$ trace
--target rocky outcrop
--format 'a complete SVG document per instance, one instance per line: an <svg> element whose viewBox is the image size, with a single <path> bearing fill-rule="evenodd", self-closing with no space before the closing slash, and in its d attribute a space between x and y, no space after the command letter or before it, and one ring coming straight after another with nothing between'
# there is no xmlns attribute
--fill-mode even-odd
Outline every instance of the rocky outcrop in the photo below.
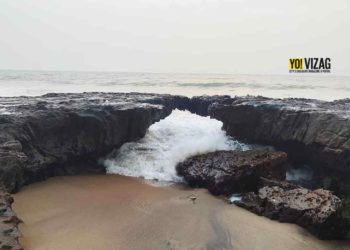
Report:
<svg viewBox="0 0 350 250"><path fill-rule="evenodd" d="M19 243L18 238L20 237L20 233L18 229L18 225L20 221L12 210L11 205L13 203L13 199L10 194L6 193L3 189L0 189L0 249L22 250L23 249Z"/></svg>
<svg viewBox="0 0 350 250"><path fill-rule="evenodd" d="M44 179L52 175L74 174L84 172L105 172L104 167L97 165L97 159L109 153L115 148L119 147L124 143L142 138L151 124L169 115L174 108L184 109L188 105L189 99L185 97L166 95L143 94L135 93L128 94L116 93L84 93L80 94L49 94L37 97L0 98L0 104L3 108L0 117L0 181L8 191L15 192L23 185Z"/></svg>
<svg viewBox="0 0 350 250"><path fill-rule="evenodd" d="M106 155L126 142L142 138L151 124L169 115L173 109L185 109L200 115L209 115L223 122L223 126L229 135L244 141L272 145L278 149L287 152L290 159L296 162L312 164L314 168L319 168L350 173L350 99L330 102L302 99L273 99L258 97L205 96L189 98L178 96L134 93L83 93L79 94L49 94L37 97L0 97L0 182L8 192L17 192L23 185L42 180L50 176L82 173L105 172L104 167L97 164L98 158ZM235 192L255 191L245 194L240 205L257 213L274 219L296 223L303 226L322 238L342 238L348 230L348 224L340 215L343 206L338 198L328 191L321 189L311 191L288 183L265 179L262 188L258 188L259 178L263 176L269 178L281 179L285 174L284 167L287 156L282 152L251 151L239 152L221 151L192 157L177 166L177 170L191 186L206 187L214 194L229 194ZM0 249L21 249L17 244L17 227L18 221L10 209L13 200L8 194L0 192L1 215L0 229L5 227L0 245Z"/></svg>
<svg viewBox="0 0 350 250"><path fill-rule="evenodd" d="M350 172L350 151L349 100L330 102L302 99L274 99L259 97L204 96L189 98L178 96L133 93L129 94L115 93L85 93L81 94L49 94L37 97L0 98L0 179L11 192L16 191L24 184L43 179L50 175L77 173L87 171L105 171L95 164L97 158L108 153L125 142L141 138L152 123L167 116L173 108L186 109L200 115L209 115L222 121L228 134L244 141L272 145L279 149L288 153L289 159L297 162L311 164L315 168L319 168Z"/></svg>
<svg viewBox="0 0 350 250"><path fill-rule="evenodd" d="M306 228L320 238L325 239L342 239L346 238L349 230L349 226L348 221L343 218L342 213L342 202L338 197L332 194L329 190L319 189L313 191L284 182L279 183L275 181L267 183L270 184L261 188L257 193L251 192L244 194L241 200L233 201L237 205L247 209L257 214L282 222L294 223Z"/></svg>
<svg viewBox="0 0 350 250"><path fill-rule="evenodd" d="M206 95L202 96L195 96L190 99L188 103L187 108L190 112L203 116L208 116L209 107L214 103L226 104L230 104L232 103L232 99L230 96L226 95L219 95L209 96Z"/></svg>
<svg viewBox="0 0 350 250"><path fill-rule="evenodd" d="M285 177L285 169L284 165L287 159L287 154L283 152L274 152L254 150L250 150L248 151L220 151L194 156L187 159L183 162L177 165L177 171L179 175L183 176L186 181L190 186L197 187L204 187L214 194L230 194L236 192L240 192L252 190L257 190L260 176L280 179Z"/></svg>
<svg viewBox="0 0 350 250"><path fill-rule="evenodd" d="M229 135L244 141L271 145L280 150L287 152L290 159L296 162L310 164L315 168L322 168L328 170L333 170L350 173L350 99L346 99L332 102L304 99L273 99L261 97L233 97L230 103L214 103L208 107L210 116L223 122L223 126Z"/></svg>
<svg viewBox="0 0 350 250"><path fill-rule="evenodd" d="M283 181L286 171L287 153L276 151L247 150L249 151L220 151L194 156L177 165L177 171L179 175L183 176L186 182L193 187L202 187L207 188L213 195L230 195L234 193L243 193L241 200L235 200L234 203L257 214L282 222L294 223L306 228L320 238L325 239L342 239L347 238L350 227L350 221L345 213L344 207L341 200L330 191L321 188L312 191L289 182Z"/></svg>

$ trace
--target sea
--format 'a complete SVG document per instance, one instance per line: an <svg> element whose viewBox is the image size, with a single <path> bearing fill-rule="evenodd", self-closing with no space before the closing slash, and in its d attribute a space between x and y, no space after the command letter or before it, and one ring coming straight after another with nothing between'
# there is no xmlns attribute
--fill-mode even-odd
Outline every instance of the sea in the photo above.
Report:
<svg viewBox="0 0 350 250"><path fill-rule="evenodd" d="M337 99L350 98L350 76L318 75L249 75L215 74L139 73L64 71L26 71L0 70L0 96L35 96L54 92L58 93L89 92L130 92L163 93L188 96L205 95L228 95L232 96L259 95L276 98L308 98L329 101ZM138 141L126 143L121 147L114 150L108 155L99 160L106 168L107 173L139 177L158 183L168 183L181 182L182 178L176 174L176 165L191 155L219 150L247 150L257 146L242 143L227 135L222 129L222 122L208 117L202 117L186 111L174 110L170 116L152 125L148 130L144 138ZM292 178L310 178L310 173L298 172L293 171L286 175Z"/></svg>
<svg viewBox="0 0 350 250"><path fill-rule="evenodd" d="M301 74L279 75L245 75L223 74L189 74L167 73L129 73L105 72L61 71L26 71L0 70L0 96L32 96L41 95L50 92L87 92L91 91L114 92L133 92L164 93L191 96L202 95L206 94L211 95L215 94L236 96L249 95L261 95L269 97L278 98L296 97L329 100L350 98L350 76L337 76L326 74L317 74L311 75Z"/></svg>

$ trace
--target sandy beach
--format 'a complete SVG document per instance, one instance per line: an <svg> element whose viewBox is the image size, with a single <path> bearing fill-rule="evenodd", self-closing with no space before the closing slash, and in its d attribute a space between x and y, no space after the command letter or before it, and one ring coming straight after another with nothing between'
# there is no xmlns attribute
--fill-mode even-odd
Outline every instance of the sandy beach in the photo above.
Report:
<svg viewBox="0 0 350 250"><path fill-rule="evenodd" d="M14 210L23 221L20 227L23 236L20 240L26 250L48 250L131 249L244 249L248 250L281 249L350 249L349 243L333 241L321 241L311 235L304 229L296 225L279 223L256 215L238 207L226 203L222 198L213 196L203 189L192 189L182 186L157 187L146 184L141 179L112 175L107 176L99 175L89 175L85 176L76 176L56 177L24 187L20 192L15 195ZM198 198L194 204L187 197L194 193Z"/></svg>

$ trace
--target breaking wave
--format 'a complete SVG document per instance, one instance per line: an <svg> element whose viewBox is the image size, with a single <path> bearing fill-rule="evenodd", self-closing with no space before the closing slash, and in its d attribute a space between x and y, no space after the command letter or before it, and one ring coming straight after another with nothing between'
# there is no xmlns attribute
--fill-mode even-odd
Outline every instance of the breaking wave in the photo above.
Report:
<svg viewBox="0 0 350 250"><path fill-rule="evenodd" d="M103 162L107 169L107 173L138 177L142 177L149 180L157 180L163 182L179 182L183 180L177 175L175 170L176 164L184 160L188 157L200 153L204 153L219 150L246 150L251 147L239 142L226 135L222 128L222 122L208 117L203 117L184 111L174 110L170 116L152 125L149 129L144 138L136 142L125 143L121 148L111 153Z"/></svg>

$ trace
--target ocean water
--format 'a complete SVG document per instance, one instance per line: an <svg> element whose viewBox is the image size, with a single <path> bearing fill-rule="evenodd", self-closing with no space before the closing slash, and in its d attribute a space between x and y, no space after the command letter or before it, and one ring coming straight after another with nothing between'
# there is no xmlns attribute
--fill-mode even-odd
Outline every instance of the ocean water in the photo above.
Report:
<svg viewBox="0 0 350 250"><path fill-rule="evenodd" d="M234 96L237 95L260 95L277 98L294 97L298 97L327 100L350 98L350 76L336 76L324 74L320 75L305 75L301 74L281 75L241 75L219 74L175 74L153 73L126 73L104 72L34 71L12 71L0 70L0 96L16 96L25 95L32 96L44 94L50 92L75 92L94 91L117 92L140 92L177 94L189 96L208 94L222 94Z"/></svg>

